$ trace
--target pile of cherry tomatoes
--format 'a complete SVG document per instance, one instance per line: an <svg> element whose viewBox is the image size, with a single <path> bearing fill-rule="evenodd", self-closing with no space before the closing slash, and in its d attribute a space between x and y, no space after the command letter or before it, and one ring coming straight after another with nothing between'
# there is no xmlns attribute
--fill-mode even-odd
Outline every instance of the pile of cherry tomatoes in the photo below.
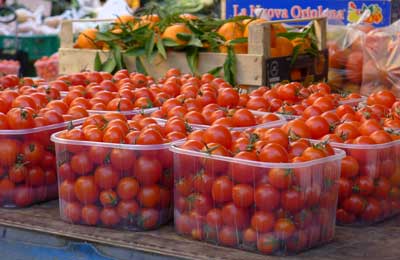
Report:
<svg viewBox="0 0 400 260"><path fill-rule="evenodd" d="M169 143L186 137L185 122L181 119L169 119L164 126L159 124L153 119L139 114L128 120L122 115L118 113L110 113L103 115L93 115L87 118L80 128L75 128L56 134L55 138L58 166L61 218L69 222L90 225L136 229L154 229L167 222L172 218L173 161L172 154L168 149Z"/></svg>
<svg viewBox="0 0 400 260"><path fill-rule="evenodd" d="M304 87L301 83L295 82L278 85L272 88L262 87L258 88L247 94L240 94L240 105L252 110L256 110L272 112L276 112L284 115L293 116L301 116L308 117L334 109L338 106L340 102L345 102L351 100L356 100L361 98L360 94L353 93L344 96L342 95L331 93L331 89L328 84L323 83L313 84L308 87Z"/></svg>
<svg viewBox="0 0 400 260"><path fill-rule="evenodd" d="M198 130L191 133L186 141L173 149L174 154L175 194L175 228L178 233L200 240L222 245L257 251L267 254L294 253L331 240L334 234L336 205L340 170L340 160L345 154L337 154L328 143L312 144L304 138L290 143L289 135L281 128L264 129L260 128L243 132L232 132L223 126L212 126L205 130Z"/></svg>
<svg viewBox="0 0 400 260"><path fill-rule="evenodd" d="M0 92L0 165L1 169L0 180L0 205L10 207L25 207L40 202L57 198L57 186L56 163L54 145L50 140L50 134L64 129L70 120L82 118L88 115L86 110L80 107L69 107L59 99L60 95L59 90L51 86L41 85L28 78L21 80L15 76L10 75L1 78L0 82L5 89Z"/></svg>
<svg viewBox="0 0 400 260"><path fill-rule="evenodd" d="M309 138L330 141L332 146L346 151L347 155L342 161L341 177L339 181L339 204L337 214L337 221L341 224L359 224L364 225L378 222L400 212L400 160L398 159L400 151L399 134L400 122L399 111L400 103L391 92L383 90L375 93L368 97L365 104L360 104L358 108L347 105L341 105L334 111L329 111L307 118L302 118L291 121L284 127L290 132L291 138Z"/></svg>

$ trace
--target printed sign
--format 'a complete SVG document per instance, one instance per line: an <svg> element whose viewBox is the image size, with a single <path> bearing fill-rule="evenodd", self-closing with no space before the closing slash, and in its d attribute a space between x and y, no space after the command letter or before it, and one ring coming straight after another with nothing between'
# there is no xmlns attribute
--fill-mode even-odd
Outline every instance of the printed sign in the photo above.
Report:
<svg viewBox="0 0 400 260"><path fill-rule="evenodd" d="M356 0L352 1L342 0L316 0L312 1L300 0L283 0L277 1L247 0L226 0L226 18L240 15L259 16L266 17L272 20L308 18L313 18L325 15L330 19L340 20L344 23L354 23L358 21L363 13L368 9L371 14L362 22L371 24L378 27L388 25L399 19L400 7L400 0L394 0L390 1L386 0L368 0L360 1Z"/></svg>

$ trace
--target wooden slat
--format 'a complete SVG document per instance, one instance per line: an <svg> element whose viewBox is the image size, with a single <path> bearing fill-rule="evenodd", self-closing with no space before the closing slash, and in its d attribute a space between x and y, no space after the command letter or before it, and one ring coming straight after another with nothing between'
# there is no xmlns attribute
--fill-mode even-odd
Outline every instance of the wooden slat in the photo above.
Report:
<svg viewBox="0 0 400 260"><path fill-rule="evenodd" d="M59 48L59 54L60 66L59 68L60 74L66 74L75 73L85 69L94 69L94 60L97 50L88 50L65 48ZM264 77L263 74L263 59L262 55L250 54L237 54L237 67L241 69L237 69L237 81L240 84L255 85L261 85ZM189 73L190 70L187 64L185 53L181 52L169 52L167 61L159 57L155 58L152 64L146 63L144 64L149 74L156 78L162 77L169 68L177 68L185 73ZM226 54L218 53L200 53L198 58L202 61L199 64L199 73L205 73L215 68L224 64L226 58ZM125 57L125 62L129 71L135 71L135 65L134 58L130 57ZM106 59L108 52L100 52L102 60Z"/></svg>
<svg viewBox="0 0 400 260"><path fill-rule="evenodd" d="M281 259L302 260L331 260L354 259L358 260L373 259L399 259L400 251L400 217L392 219L388 221L374 226L363 228L354 228L338 227L334 241L328 244L308 251L293 257L273 257L252 253L230 248L216 246L202 242L195 241L176 235L171 226L166 226L157 231L141 232L124 231L68 224L60 220L56 201L29 208L17 210L13 209L0 209L0 225L7 226L29 230L75 239L135 250L187 259L198 259L235 260L243 259L262 260L277 260Z"/></svg>

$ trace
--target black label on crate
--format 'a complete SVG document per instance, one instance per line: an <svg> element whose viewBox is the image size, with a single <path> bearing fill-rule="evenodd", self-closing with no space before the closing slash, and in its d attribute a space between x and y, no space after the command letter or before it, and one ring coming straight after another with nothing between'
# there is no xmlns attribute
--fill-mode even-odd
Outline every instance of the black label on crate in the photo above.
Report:
<svg viewBox="0 0 400 260"><path fill-rule="evenodd" d="M305 54L299 54L296 59L296 60L292 65L292 56L279 57L266 59L266 67L267 73L265 73L266 77L265 81L267 85L271 85L285 81L322 81L327 79L328 69L328 49L321 51L319 51L317 55Z"/></svg>

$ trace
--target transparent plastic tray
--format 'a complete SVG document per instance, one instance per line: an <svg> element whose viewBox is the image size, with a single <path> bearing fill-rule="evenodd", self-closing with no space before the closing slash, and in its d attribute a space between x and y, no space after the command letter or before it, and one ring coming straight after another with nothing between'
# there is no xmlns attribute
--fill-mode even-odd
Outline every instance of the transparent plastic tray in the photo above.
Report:
<svg viewBox="0 0 400 260"><path fill-rule="evenodd" d="M400 213L400 141L394 141L386 144L363 145L331 143L332 147L343 149L347 155L353 157L356 161L358 166L351 171L343 172L340 182L342 187L343 192L339 193L339 201L337 215L337 224L365 226L380 222L397 214ZM361 207L356 207L361 203Z"/></svg>
<svg viewBox="0 0 400 260"><path fill-rule="evenodd" d="M68 140L59 138L60 132L52 135L51 140L55 142L58 165L57 169L60 198L60 215L64 221L77 224L110 227L119 229L140 230L155 229L168 222L172 219L173 157L169 149L170 144L150 145L134 145Z"/></svg>
<svg viewBox="0 0 400 260"><path fill-rule="evenodd" d="M51 134L65 129L70 125L80 125L85 119L79 119L69 122L65 122L36 128L16 130L0 130L0 163L2 170L2 175L0 181L0 206L5 207L25 207L42 202L58 198L57 186L56 163L56 158L54 146L50 139Z"/></svg>
<svg viewBox="0 0 400 260"><path fill-rule="evenodd" d="M266 254L281 255L294 254L333 240L335 229L336 205L338 194L338 181L340 174L340 163L345 154L341 149L335 149L335 155L314 161L299 163L265 163L219 156L211 156L201 152L183 150L177 144L170 147L174 157L174 213L175 229L177 233L198 240L215 244ZM289 182L282 182L272 176L287 176Z"/></svg>

